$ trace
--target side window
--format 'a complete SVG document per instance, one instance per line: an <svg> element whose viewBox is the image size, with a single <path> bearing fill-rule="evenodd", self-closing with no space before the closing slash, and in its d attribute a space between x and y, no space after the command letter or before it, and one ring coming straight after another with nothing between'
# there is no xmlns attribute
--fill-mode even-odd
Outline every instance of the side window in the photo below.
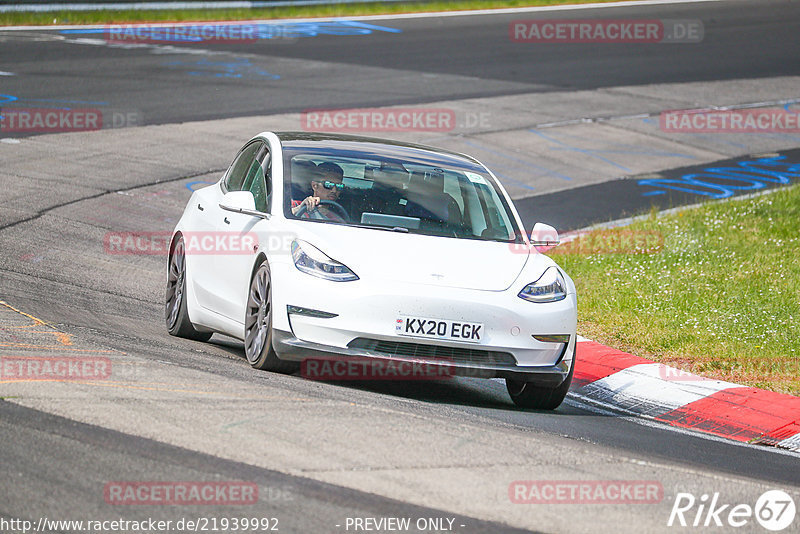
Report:
<svg viewBox="0 0 800 534"><path fill-rule="evenodd" d="M225 187L227 191L238 191L243 190L243 184L255 160L258 153L264 146L263 142L259 141L255 141L243 149L236 158L232 164L228 173L225 179Z"/></svg>
<svg viewBox="0 0 800 534"><path fill-rule="evenodd" d="M248 171L241 190L248 190L253 194L256 209L261 212L268 213L271 190L271 183L269 176L271 169L271 161L269 152L266 145L262 145L257 154Z"/></svg>
<svg viewBox="0 0 800 534"><path fill-rule="evenodd" d="M267 151L264 162L262 164L265 174L265 191L264 212L269 213L271 204L273 187L272 178L271 154ZM257 205L258 207L258 200Z"/></svg>

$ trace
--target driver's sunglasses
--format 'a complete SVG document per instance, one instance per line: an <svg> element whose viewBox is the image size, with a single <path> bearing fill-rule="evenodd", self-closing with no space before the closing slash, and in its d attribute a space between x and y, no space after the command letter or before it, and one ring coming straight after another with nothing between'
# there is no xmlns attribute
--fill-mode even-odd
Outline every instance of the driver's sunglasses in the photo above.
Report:
<svg viewBox="0 0 800 534"><path fill-rule="evenodd" d="M324 188L330 190L335 188L336 189L340 192L342 192L345 188L345 184L328 181L323 181L322 184Z"/></svg>

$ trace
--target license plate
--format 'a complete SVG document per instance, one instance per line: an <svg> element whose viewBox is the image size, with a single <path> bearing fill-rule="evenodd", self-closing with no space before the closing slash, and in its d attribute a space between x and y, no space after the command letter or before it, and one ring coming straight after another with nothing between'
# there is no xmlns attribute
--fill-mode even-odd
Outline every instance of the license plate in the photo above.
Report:
<svg viewBox="0 0 800 534"><path fill-rule="evenodd" d="M484 332L483 324L460 321L424 318L408 316L400 316L396 321L396 333L405 336L430 338L473 343L480 343Z"/></svg>

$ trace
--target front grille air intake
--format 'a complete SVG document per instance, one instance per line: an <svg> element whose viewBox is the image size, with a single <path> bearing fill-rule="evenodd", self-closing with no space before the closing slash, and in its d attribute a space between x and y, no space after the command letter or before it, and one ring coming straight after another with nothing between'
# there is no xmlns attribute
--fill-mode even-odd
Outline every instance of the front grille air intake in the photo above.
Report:
<svg viewBox="0 0 800 534"><path fill-rule="evenodd" d="M402 357L410 357L429 360L441 360L453 363L516 366L517 362L511 353L459 347L452 347L418 343L401 342L380 340L365 338L356 338L348 344L349 348L366 350L391 356Z"/></svg>

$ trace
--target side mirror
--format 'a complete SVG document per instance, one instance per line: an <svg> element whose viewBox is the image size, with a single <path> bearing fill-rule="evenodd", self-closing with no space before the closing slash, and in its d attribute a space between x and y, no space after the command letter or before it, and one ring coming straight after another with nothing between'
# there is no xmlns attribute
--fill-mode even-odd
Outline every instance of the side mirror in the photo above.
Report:
<svg viewBox="0 0 800 534"><path fill-rule="evenodd" d="M560 242L559 236L557 230L553 227L545 223L537 222L534 226L531 233L531 244L541 252L542 252L558 245Z"/></svg>
<svg viewBox="0 0 800 534"><path fill-rule="evenodd" d="M223 210L250 215L255 217L268 218L268 215L255 210L255 200L253 194L249 191L230 191L225 193L219 206Z"/></svg>

